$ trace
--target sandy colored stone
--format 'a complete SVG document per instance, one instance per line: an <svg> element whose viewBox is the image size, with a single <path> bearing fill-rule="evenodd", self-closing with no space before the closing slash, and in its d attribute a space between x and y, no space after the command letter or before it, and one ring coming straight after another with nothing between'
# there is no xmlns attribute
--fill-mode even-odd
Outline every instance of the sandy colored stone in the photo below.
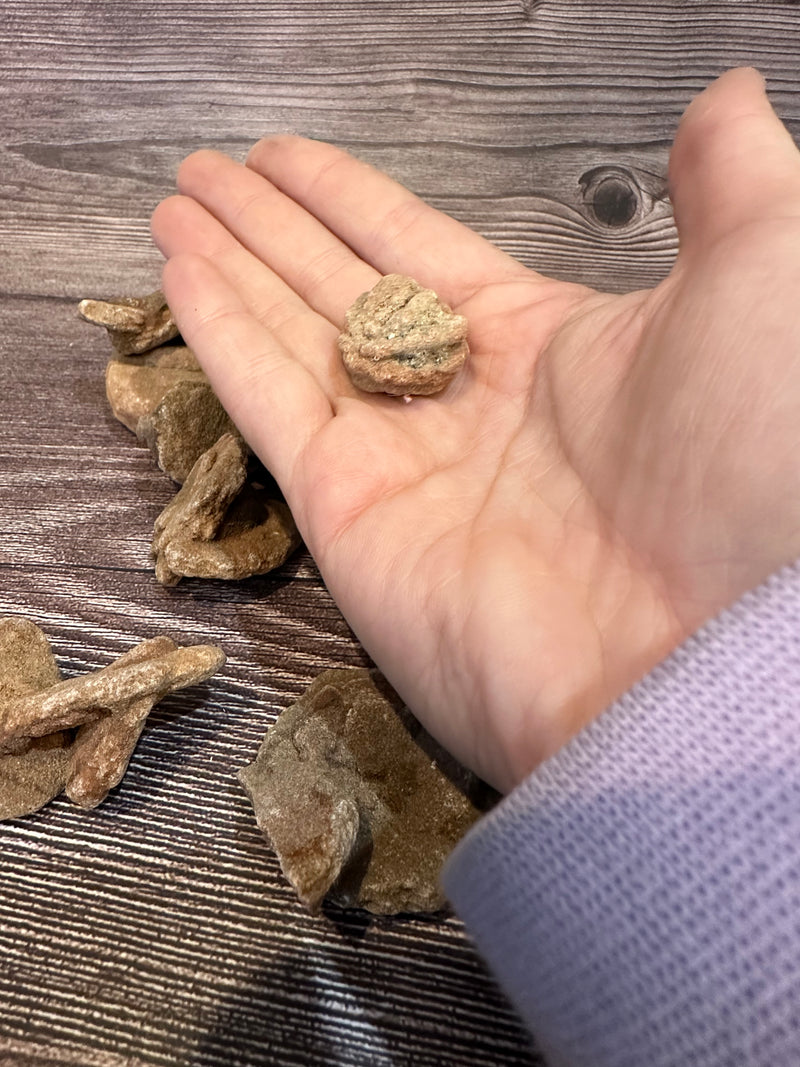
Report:
<svg viewBox="0 0 800 1067"><path fill-rule="evenodd" d="M100 717L101 711L90 705L78 711L75 716L63 714L58 706L50 707L46 715L41 714L40 697L62 681L49 643L44 633L31 620L21 617L0 618L0 755L23 752L32 745L33 739Z"/></svg>
<svg viewBox="0 0 800 1067"><path fill-rule="evenodd" d="M81 301L78 307L79 312L83 318L94 324L103 326L107 329L113 348L119 356L146 352L178 336L179 331L161 289L141 297L121 297L106 301L87 299Z"/></svg>
<svg viewBox="0 0 800 1067"><path fill-rule="evenodd" d="M136 428L137 436L150 448L159 467L174 480L181 484L185 481L198 459L225 433L239 434L208 383L200 381L180 381L166 392L153 412L140 418Z"/></svg>
<svg viewBox="0 0 800 1067"><path fill-rule="evenodd" d="M135 696L113 707L108 715L79 728L69 752L69 759L64 791L73 802L85 808L96 807L122 779L150 712L159 698L159 692L150 692L143 696ZM141 643L117 659L109 669L116 670L134 663L145 662L175 651L177 647L168 637L159 637Z"/></svg>
<svg viewBox="0 0 800 1067"><path fill-rule="evenodd" d="M142 417L152 415L166 394L173 386L185 381L202 383L210 389L208 380L190 349L181 345L165 345L139 357L125 356L109 360L105 374L106 394L114 416L130 430L136 433L139 421Z"/></svg>
<svg viewBox="0 0 800 1067"><path fill-rule="evenodd" d="M369 291L359 296L345 315L345 329L337 339L344 364L354 384L362 390L397 395L430 395L441 391L461 369L469 352L467 341L467 320L456 314L431 290L425 289L412 279L401 275L391 274L384 277Z"/></svg>
<svg viewBox="0 0 800 1067"><path fill-rule="evenodd" d="M72 739L70 732L59 732L35 741L25 737L18 746L21 751L0 754L0 821L26 815L40 808L61 792L66 781L69 759L68 749ZM60 674L46 635L29 619L16 617L0 618L0 723L5 721L4 707L15 699L37 693L60 681Z"/></svg>
<svg viewBox="0 0 800 1067"><path fill-rule="evenodd" d="M252 484L246 484L248 452L241 438L226 433L198 459L180 491L156 520L152 548L157 580L165 585L175 585L182 576L234 580L267 573L283 563L300 543L300 538L288 507L282 502L271 499L266 491Z"/></svg>
<svg viewBox="0 0 800 1067"><path fill-rule="evenodd" d="M38 692L60 681L60 673L48 640L43 631L30 620L24 617L9 616L0 618L0 721L2 721L2 708L15 698Z"/></svg>
<svg viewBox="0 0 800 1067"><path fill-rule="evenodd" d="M253 763L238 774L253 804L259 826L273 845L284 873L305 905L314 912L326 898L342 906L363 908L378 913L439 911L445 903L437 881L447 855L488 804L490 790L456 763L429 737L378 672L353 667L323 671L296 704L285 710L267 734Z"/></svg>
<svg viewBox="0 0 800 1067"><path fill-rule="evenodd" d="M0 755L0 821L21 817L32 813L51 801L63 790L69 772L72 737L71 732L58 732L31 741L22 753Z"/></svg>
<svg viewBox="0 0 800 1067"><path fill-rule="evenodd" d="M47 638L31 620L11 617L0 619L0 821L36 811L64 789L73 801L85 807L95 807L122 778L150 709L169 692L205 681L225 663L223 651L212 644L179 648L166 636L144 641L103 670L62 682Z"/></svg>
<svg viewBox="0 0 800 1067"><path fill-rule="evenodd" d="M169 692L205 681L221 667L225 658L220 648L212 645L197 645L168 652L155 659L119 666L115 664L84 676L61 681L37 694L19 697L4 706L0 723L0 752L24 737L40 737L58 730L77 726L113 712L116 707L132 699L154 695L154 704Z"/></svg>

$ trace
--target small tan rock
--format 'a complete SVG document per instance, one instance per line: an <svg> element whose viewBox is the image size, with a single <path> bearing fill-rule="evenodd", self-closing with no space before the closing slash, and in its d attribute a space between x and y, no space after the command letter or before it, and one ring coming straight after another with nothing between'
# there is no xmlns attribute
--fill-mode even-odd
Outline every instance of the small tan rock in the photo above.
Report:
<svg viewBox="0 0 800 1067"><path fill-rule="evenodd" d="M0 820L17 817L38 809L64 789L75 802L87 808L97 805L122 778L151 707L169 692L207 680L226 660L220 648L206 644L180 649L166 636L143 642L105 669L62 682L45 634L29 620L22 618L0 618Z"/></svg>
<svg viewBox="0 0 800 1067"><path fill-rule="evenodd" d="M19 817L37 810L61 792L67 778L71 733L59 732L37 740L24 737L17 746L20 751L0 754L0 821ZM4 707L15 699L37 693L60 681L60 674L46 636L33 622L25 618L7 617L0 619L0 723L5 722Z"/></svg>
<svg viewBox="0 0 800 1067"><path fill-rule="evenodd" d="M113 707L109 714L79 728L69 753L68 773L64 785L64 791L73 802L85 808L96 807L122 779L150 712L159 698L159 692L150 692L143 696L135 696ZM170 638L160 637L143 642L118 658L109 669L114 670L135 663L145 662L175 651L177 647Z"/></svg>
<svg viewBox="0 0 800 1067"><path fill-rule="evenodd" d="M265 491L247 482L247 450L241 438L226 433L198 459L182 488L155 522L152 550L158 581L165 585L175 585L182 576L234 580L266 573L281 565L301 541L287 505L270 498Z"/></svg>
<svg viewBox="0 0 800 1067"><path fill-rule="evenodd" d="M107 330L114 350L119 356L146 352L178 336L179 331L162 291L156 291L141 297L121 297L106 301L86 299L79 303L78 310L82 317L93 324L104 326Z"/></svg>
<svg viewBox="0 0 800 1067"><path fill-rule="evenodd" d="M185 381L202 383L210 389L210 385L196 358L189 348L179 345L166 345L138 357L126 356L109 360L106 369L106 394L114 416L135 434L141 417L152 415L166 394L173 386Z"/></svg>
<svg viewBox="0 0 800 1067"><path fill-rule="evenodd" d="M49 643L43 631L30 620L24 617L7 616L0 619L0 709L16 698L41 691L60 681L60 674Z"/></svg>
<svg viewBox="0 0 800 1067"><path fill-rule="evenodd" d="M137 425L137 435L151 450L160 469L181 485L185 481L196 461L226 432L239 436L236 428L207 382L185 380L177 383L166 392L153 412L140 418Z"/></svg>
<svg viewBox="0 0 800 1067"><path fill-rule="evenodd" d="M340 905L360 907L378 913L438 911L446 904L437 883L442 864L456 843L487 806L492 791L453 760L427 734L376 670L348 668L325 671L317 677L299 701L283 712L262 743L254 762L238 774L253 803L258 824L275 848L283 871L303 903L314 912L325 897Z"/></svg>
<svg viewBox="0 0 800 1067"><path fill-rule="evenodd" d="M359 296L345 315L346 326L338 341L344 364L354 384L362 390L397 395L430 395L441 391L461 369L468 355L466 318L456 314L430 290L425 289L412 279L402 275L390 274L381 279L370 291Z"/></svg>
<svg viewBox="0 0 800 1067"><path fill-rule="evenodd" d="M0 723L0 750L24 737L32 738L80 725L110 713L119 705L135 698L156 695L155 703L171 691L199 683L212 676L224 662L224 655L218 647L210 645L197 645L168 652L155 659L118 666L114 664L88 675L58 682L39 693L17 698L5 705Z"/></svg>
<svg viewBox="0 0 800 1067"><path fill-rule="evenodd" d="M63 790L69 770L72 735L68 732L58 732L31 741L22 753L0 755L0 821L21 817L32 813L51 801Z"/></svg>

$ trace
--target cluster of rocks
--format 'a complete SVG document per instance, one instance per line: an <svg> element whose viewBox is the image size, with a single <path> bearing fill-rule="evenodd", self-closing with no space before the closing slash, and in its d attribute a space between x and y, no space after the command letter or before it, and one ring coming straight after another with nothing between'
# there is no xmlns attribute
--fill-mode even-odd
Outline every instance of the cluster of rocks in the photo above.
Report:
<svg viewBox="0 0 800 1067"><path fill-rule="evenodd" d="M114 416L148 446L161 470L183 487L156 522L152 548L157 580L166 585L176 584L182 576L234 580L264 574L281 565L302 541L287 505L264 488L271 480L244 442L213 391L209 381L190 349L181 343L177 327L160 290L142 297L123 297L112 301L82 300L78 310L85 320L106 327L114 353L106 368L106 393Z"/></svg>
<svg viewBox="0 0 800 1067"><path fill-rule="evenodd" d="M83 808L95 808L122 779L150 711L167 693L204 682L226 662L222 650L213 644L180 648L166 636L141 642L109 666L82 677L63 680L46 636L32 621L23 617L0 618L0 821L32 813L62 792Z"/></svg>

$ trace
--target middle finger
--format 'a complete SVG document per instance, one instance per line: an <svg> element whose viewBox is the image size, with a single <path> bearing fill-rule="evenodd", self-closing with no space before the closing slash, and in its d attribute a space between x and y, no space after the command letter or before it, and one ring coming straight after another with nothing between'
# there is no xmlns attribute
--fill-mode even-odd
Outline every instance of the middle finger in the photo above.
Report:
<svg viewBox="0 0 800 1067"><path fill-rule="evenodd" d="M152 220L153 235L161 251L168 259L179 253L193 253L210 260L227 279L251 314L311 371L329 381L338 395L351 394L352 388L342 366L336 344L337 328L325 317L316 312L274 272L240 244L224 225L193 199L178 195L163 201L155 210Z"/></svg>
<svg viewBox="0 0 800 1067"><path fill-rule="evenodd" d="M282 278L307 304L339 328L343 325L345 312L357 296L371 288L380 278L379 272L367 264L311 214L259 174L219 153L203 150L187 158L178 172L179 191L195 199L217 218L244 246Z"/></svg>

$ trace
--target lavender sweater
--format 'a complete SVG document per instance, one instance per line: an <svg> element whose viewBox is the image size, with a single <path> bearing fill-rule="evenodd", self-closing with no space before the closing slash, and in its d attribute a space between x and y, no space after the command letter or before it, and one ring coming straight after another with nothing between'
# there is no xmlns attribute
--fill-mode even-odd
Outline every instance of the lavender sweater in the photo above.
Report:
<svg viewBox="0 0 800 1067"><path fill-rule="evenodd" d="M493 971L554 1067L800 1067L800 563L779 573L698 632L555 757L542 766L475 827L453 854L444 873L445 889Z"/></svg>

